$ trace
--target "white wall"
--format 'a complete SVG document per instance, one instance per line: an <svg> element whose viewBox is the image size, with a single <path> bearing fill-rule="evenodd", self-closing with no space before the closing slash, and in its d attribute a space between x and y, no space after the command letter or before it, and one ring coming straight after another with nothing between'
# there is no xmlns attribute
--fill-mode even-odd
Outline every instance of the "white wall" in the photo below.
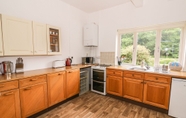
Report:
<svg viewBox="0 0 186 118"><path fill-rule="evenodd" d="M99 56L100 52L111 52L115 51L116 46L116 38L117 30L120 29L133 28L140 27L151 26L159 24L169 23L173 22L186 21L186 0L144 0L144 4L143 7L136 8L131 2L108 9L107 9L89 14L89 18L88 22L96 22L99 26L99 37L100 41L99 48L97 51L97 55Z"/></svg>
<svg viewBox="0 0 186 118"><path fill-rule="evenodd" d="M85 24L87 20L87 13L84 12L65 3L59 0L0 0L0 14L4 14L17 17L44 23L56 26L61 27L62 49L62 55L54 56L20 56L23 58L24 64L24 70L32 70L36 69L47 68L52 66L52 61L58 59L64 59L68 57L69 56L74 56L73 63L81 63L81 57L86 55L86 48L84 48L83 43L83 36L82 38L83 32L83 27ZM10 60L8 61L12 61L15 65L15 62L18 57L0 57L0 62Z"/></svg>

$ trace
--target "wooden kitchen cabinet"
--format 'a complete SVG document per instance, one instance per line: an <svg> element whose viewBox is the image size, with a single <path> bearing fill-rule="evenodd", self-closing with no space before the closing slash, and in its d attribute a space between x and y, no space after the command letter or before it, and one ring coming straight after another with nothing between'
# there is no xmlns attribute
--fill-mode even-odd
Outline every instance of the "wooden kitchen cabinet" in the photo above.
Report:
<svg viewBox="0 0 186 118"><path fill-rule="evenodd" d="M67 96L66 97L68 98L73 96L79 93L80 89L80 70L78 69L70 69L72 70L67 70L66 73L66 94Z"/></svg>
<svg viewBox="0 0 186 118"><path fill-rule="evenodd" d="M18 91L17 87L18 89L18 83L17 81L14 81L10 82L0 83L0 104L1 102L0 107L0 117L3 118L19 118L21 117L20 108L19 89ZM4 91L5 90L7 91Z"/></svg>
<svg viewBox="0 0 186 118"><path fill-rule="evenodd" d="M145 76L145 74L140 72L128 71L124 71L124 75L123 88L123 97L131 99L136 101L141 102L143 101L143 80Z"/></svg>
<svg viewBox="0 0 186 118"><path fill-rule="evenodd" d="M142 102L143 100L143 80L139 79L133 79L124 77L123 88L123 97L131 99L137 101Z"/></svg>
<svg viewBox="0 0 186 118"><path fill-rule="evenodd" d="M46 30L46 24L35 22L33 20L33 35L34 51L34 55L47 55L47 40L46 35L47 37Z"/></svg>
<svg viewBox="0 0 186 118"><path fill-rule="evenodd" d="M108 74L106 75L117 76L122 77L123 75L123 71L119 70L109 69L107 69L106 73Z"/></svg>
<svg viewBox="0 0 186 118"><path fill-rule="evenodd" d="M49 74L47 75L48 93L48 100L49 106L51 106L64 100L65 100L65 78L66 80L65 75L65 71L56 73Z"/></svg>
<svg viewBox="0 0 186 118"><path fill-rule="evenodd" d="M61 34L60 36L61 32L60 28L55 26L47 25L47 36L48 50L48 55L61 54Z"/></svg>
<svg viewBox="0 0 186 118"><path fill-rule="evenodd" d="M22 19L9 16L5 15L1 15L2 17L2 23L3 39L4 55L33 55L33 49L32 32L32 23L31 21Z"/></svg>
<svg viewBox="0 0 186 118"><path fill-rule="evenodd" d="M122 96L122 77L113 76L107 75L107 82L106 87L107 93L119 96Z"/></svg>
<svg viewBox="0 0 186 118"><path fill-rule="evenodd" d="M154 82L146 81L144 83L144 95L143 102L147 104L149 104L153 106L156 106L161 108L168 109L169 104L170 90L170 85L168 84Z"/></svg>
<svg viewBox="0 0 186 118"><path fill-rule="evenodd" d="M122 96L122 81L123 71L119 70L111 69L107 69L106 72L107 78L106 87L107 93L119 96Z"/></svg>
<svg viewBox="0 0 186 118"><path fill-rule="evenodd" d="M47 86L46 81L44 82L39 82L39 79L37 85L35 82L36 80L37 82L37 77L36 75L36 79L32 79L32 80L30 78L22 83L23 85L27 85L28 86L21 87L20 90L20 100L21 104L22 118L24 118L34 114L48 107L47 100ZM28 81L30 79L30 81L34 81L34 82L31 82L30 84L26 84Z"/></svg>
<svg viewBox="0 0 186 118"><path fill-rule="evenodd" d="M0 56L3 56L3 45L2 32L2 28L1 24L2 20L1 19L1 14L0 16Z"/></svg>

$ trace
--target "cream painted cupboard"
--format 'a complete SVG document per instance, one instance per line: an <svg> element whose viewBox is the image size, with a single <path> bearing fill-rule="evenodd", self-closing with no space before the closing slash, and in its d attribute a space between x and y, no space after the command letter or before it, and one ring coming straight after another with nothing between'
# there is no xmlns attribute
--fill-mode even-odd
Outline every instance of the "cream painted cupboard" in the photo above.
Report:
<svg viewBox="0 0 186 118"><path fill-rule="evenodd" d="M60 28L55 26L47 25L47 35L48 49L48 55L52 55L61 54L61 37L60 32L61 34Z"/></svg>
<svg viewBox="0 0 186 118"><path fill-rule="evenodd" d="M47 53L47 41L46 36L47 38L46 33L46 24L35 22L33 20L33 37L34 51L34 55L46 55Z"/></svg>
<svg viewBox="0 0 186 118"><path fill-rule="evenodd" d="M5 15L2 15L2 25L3 37L4 55L8 56L9 55L33 55L33 48L32 31L32 21L27 20L14 17Z"/></svg>
<svg viewBox="0 0 186 118"><path fill-rule="evenodd" d="M0 56L3 56L3 44L2 37L2 33L1 20L1 14L0 16Z"/></svg>

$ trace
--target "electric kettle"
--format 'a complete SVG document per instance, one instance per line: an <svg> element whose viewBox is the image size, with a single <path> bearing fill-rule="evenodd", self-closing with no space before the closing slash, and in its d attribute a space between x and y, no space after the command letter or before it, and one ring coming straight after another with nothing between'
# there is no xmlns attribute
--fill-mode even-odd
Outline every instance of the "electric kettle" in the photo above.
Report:
<svg viewBox="0 0 186 118"><path fill-rule="evenodd" d="M66 61L66 66L71 66L72 60L73 57L69 58L67 58Z"/></svg>
<svg viewBox="0 0 186 118"><path fill-rule="evenodd" d="M13 73L13 63L10 61L4 61L0 63L0 71L3 75L6 74Z"/></svg>

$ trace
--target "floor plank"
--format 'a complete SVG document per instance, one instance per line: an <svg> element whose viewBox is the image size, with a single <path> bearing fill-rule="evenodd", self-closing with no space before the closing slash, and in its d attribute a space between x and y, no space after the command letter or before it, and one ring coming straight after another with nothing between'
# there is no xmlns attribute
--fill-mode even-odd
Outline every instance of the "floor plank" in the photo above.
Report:
<svg viewBox="0 0 186 118"><path fill-rule="evenodd" d="M39 118L173 118L165 114L155 111L145 108L123 101L107 96L100 95L92 92L88 92L72 100L67 102L52 110L38 117Z"/></svg>

